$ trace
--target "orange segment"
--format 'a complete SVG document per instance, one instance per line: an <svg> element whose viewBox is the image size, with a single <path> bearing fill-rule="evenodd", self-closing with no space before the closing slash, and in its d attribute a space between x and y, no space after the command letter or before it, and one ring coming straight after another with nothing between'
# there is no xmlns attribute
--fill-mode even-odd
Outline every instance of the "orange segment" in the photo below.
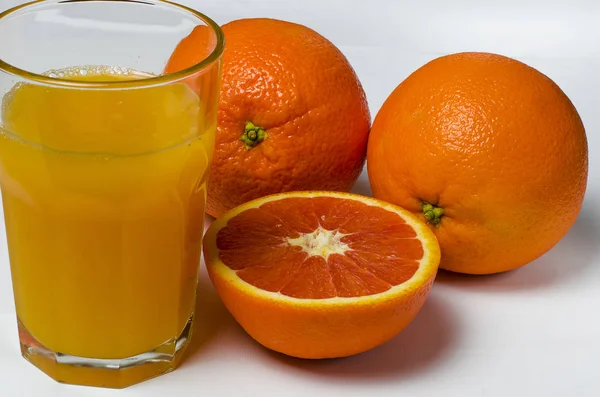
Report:
<svg viewBox="0 0 600 397"><path fill-rule="evenodd" d="M291 297L305 299L315 299L332 298L337 296L336 287L333 282L330 275L327 263L322 257L312 256L305 260L287 285L284 286L280 293Z"/></svg>
<svg viewBox="0 0 600 397"><path fill-rule="evenodd" d="M288 355L310 358L339 357L359 353L385 342L405 327L417 313L427 297L440 260L439 246L429 227L410 213L396 206L374 199L351 194L327 192L293 192L269 196L249 202L231 210L211 225L204 239L204 255L209 275L223 302L243 328L255 339L265 346Z"/></svg>
<svg viewBox="0 0 600 397"><path fill-rule="evenodd" d="M397 255L390 255L360 251L351 251L346 254L348 258L352 260L359 266L391 285L397 285L407 280L415 273L419 266L419 261L407 259Z"/></svg>
<svg viewBox="0 0 600 397"><path fill-rule="evenodd" d="M336 289L337 296L344 297L366 296L379 293L390 289L393 286L378 277L367 269L359 266L352 260L345 255L335 254L329 257L328 262L328 266L331 279Z"/></svg>

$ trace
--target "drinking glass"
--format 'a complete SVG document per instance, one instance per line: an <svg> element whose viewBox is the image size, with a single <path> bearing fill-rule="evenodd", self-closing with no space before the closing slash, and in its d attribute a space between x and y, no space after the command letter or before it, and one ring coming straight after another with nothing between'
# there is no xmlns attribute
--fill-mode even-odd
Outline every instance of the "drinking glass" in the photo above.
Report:
<svg viewBox="0 0 600 397"><path fill-rule="evenodd" d="M217 24L204 15L189 8L162 0L42 0L22 5L0 14L0 67L0 181L21 350L24 357L58 382L121 388L176 368L190 339L195 302L207 182L215 136L223 35ZM177 44L195 29L203 34L192 54L202 59L175 73L162 73Z"/></svg>

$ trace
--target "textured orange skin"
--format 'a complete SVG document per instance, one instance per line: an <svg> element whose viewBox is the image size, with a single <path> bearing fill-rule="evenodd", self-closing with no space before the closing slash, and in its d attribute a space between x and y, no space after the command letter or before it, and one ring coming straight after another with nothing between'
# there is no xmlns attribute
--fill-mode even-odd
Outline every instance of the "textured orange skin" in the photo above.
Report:
<svg viewBox="0 0 600 397"><path fill-rule="evenodd" d="M299 190L322 190L349 191L361 172L366 154L366 147L371 120L364 92L351 66L341 52L329 41L309 28L288 22L269 19L245 19L231 22L222 27L226 40L223 58L223 68L216 143L208 191L207 213L218 218L227 210L252 199L279 192ZM202 31L204 27L199 27L174 52L166 71L172 71L188 66L199 59L192 44L196 42L199 48L205 48L206 36ZM249 150L240 140L247 120L267 130L267 139Z"/></svg>
<svg viewBox="0 0 600 397"><path fill-rule="evenodd" d="M213 271L213 267L208 264L207 268L212 282L218 291L221 299L229 311L250 336L265 347L294 357L315 359L344 357L361 353L382 344L395 336L411 322L423 305L430 291L434 277L415 291L413 295L405 295L396 300L384 301L376 305L355 306L350 308L346 306L309 308L279 304L259 299L255 296L240 290L220 277Z"/></svg>
<svg viewBox="0 0 600 397"><path fill-rule="evenodd" d="M417 70L395 89L376 116L369 140L367 166L374 197L394 203L415 213L421 213L421 202L426 201L444 208L445 213L437 227L431 226L438 238L442 251L440 267L452 271L473 274L487 274L505 271L527 264L553 247L569 230L580 211L587 183L588 153L585 130L577 111L561 89L546 76L525 64L499 55L480 53L460 53L436 59Z"/></svg>

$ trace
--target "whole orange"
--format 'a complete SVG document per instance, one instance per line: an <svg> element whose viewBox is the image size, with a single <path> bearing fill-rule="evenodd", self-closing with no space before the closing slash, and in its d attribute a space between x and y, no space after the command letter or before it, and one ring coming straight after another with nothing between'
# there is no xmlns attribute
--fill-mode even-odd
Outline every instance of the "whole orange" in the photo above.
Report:
<svg viewBox="0 0 600 397"><path fill-rule="evenodd" d="M374 196L406 208L426 219L438 238L442 252L440 267L452 271L474 274L486 274L506 271L526 264L545 253L561 239L573 224L580 210L587 183L588 161L587 141L583 124L573 104L554 82L538 71L518 61L499 55L483 53L459 53L438 58L418 69L395 89L376 116L369 140L367 163L369 177Z"/></svg>
<svg viewBox="0 0 600 397"><path fill-rule="evenodd" d="M272 193L301 190L326 190L349 191L360 173L364 164L370 124L370 116L364 92L350 64L341 52L329 41L309 28L293 23L269 19L245 19L231 22L222 27L226 38L215 150L208 189L207 212L216 217L237 205ZM166 68L167 72L181 69L201 59L208 39L207 28L199 27L176 48Z"/></svg>

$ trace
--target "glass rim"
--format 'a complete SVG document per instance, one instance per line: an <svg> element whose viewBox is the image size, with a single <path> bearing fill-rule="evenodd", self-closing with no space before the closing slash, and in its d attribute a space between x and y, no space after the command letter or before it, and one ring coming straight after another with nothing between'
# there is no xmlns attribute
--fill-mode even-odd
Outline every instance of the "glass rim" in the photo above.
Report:
<svg viewBox="0 0 600 397"><path fill-rule="evenodd" d="M42 74L32 72L15 66L5 61L0 57L0 71L37 83L50 86L66 88L94 89L137 88L157 86L179 81L207 68L219 60L223 53L225 42L224 34L219 25L205 14L184 5L167 0L138 0L134 1L122 0L34 0L11 8L0 13L0 23L12 14L26 8L44 3L53 4L81 3L85 1L96 2L112 2L135 3L149 5L155 3L162 4L182 10L202 20L208 28L212 30L216 37L216 45L212 52L200 61L184 69L178 71L140 79L120 81L100 81L90 82L52 77Z"/></svg>

